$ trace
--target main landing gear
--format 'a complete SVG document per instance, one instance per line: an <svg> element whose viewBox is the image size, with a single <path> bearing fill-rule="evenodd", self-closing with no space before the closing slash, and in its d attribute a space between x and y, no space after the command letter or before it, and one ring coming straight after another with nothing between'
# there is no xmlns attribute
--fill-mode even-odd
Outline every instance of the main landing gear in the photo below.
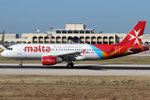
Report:
<svg viewBox="0 0 150 100"><path fill-rule="evenodd" d="M74 66L75 65L71 62L73 61L68 61L67 67L69 68L73 68Z"/></svg>
<svg viewBox="0 0 150 100"><path fill-rule="evenodd" d="M19 67L23 67L23 63L22 65L23 61L21 58L19 65Z"/></svg>

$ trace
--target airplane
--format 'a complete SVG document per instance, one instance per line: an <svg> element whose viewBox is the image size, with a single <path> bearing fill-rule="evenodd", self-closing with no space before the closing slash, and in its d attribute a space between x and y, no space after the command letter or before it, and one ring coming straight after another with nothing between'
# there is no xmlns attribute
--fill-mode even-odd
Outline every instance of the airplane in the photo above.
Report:
<svg viewBox="0 0 150 100"><path fill-rule="evenodd" d="M2 33L2 38L0 42L1 45L4 45L5 31L4 29ZM0 52L4 51L2 50L4 49L0 48Z"/></svg>
<svg viewBox="0 0 150 100"><path fill-rule="evenodd" d="M139 21L135 26L120 43L116 44L21 44L13 45L7 48L6 48L2 45L0 45L0 47L4 49L4 50L1 54L1 56L8 58L17 59L21 60L19 66L21 67L23 66L22 61L24 60L31 59L39 59L43 65L52 65L63 62L63 61L67 62L67 67L70 68L74 67L74 65L72 61L85 60L102 60L111 59L115 58L129 55L145 51L150 49L146 46L142 46L141 43L142 39L141 38L143 34L146 23L146 21Z"/></svg>

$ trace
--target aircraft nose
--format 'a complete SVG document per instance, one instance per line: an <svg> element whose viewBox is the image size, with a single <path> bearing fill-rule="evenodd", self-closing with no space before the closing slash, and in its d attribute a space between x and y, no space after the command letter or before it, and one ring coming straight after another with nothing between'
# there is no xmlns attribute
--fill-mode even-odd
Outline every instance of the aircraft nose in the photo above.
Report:
<svg viewBox="0 0 150 100"><path fill-rule="evenodd" d="M1 54L1 56L6 57L8 57L7 51L6 53L4 50Z"/></svg>

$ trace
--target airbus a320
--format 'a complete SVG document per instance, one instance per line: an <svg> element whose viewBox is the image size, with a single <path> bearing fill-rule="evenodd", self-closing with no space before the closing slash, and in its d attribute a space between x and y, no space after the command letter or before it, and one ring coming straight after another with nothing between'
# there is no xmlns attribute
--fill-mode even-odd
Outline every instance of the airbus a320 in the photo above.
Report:
<svg viewBox="0 0 150 100"><path fill-rule="evenodd" d="M146 22L147 21L139 21L135 26L127 35L124 39L124 40L117 44L111 45L113 44L21 44L13 45L8 48L5 48L2 44L0 47L4 49L2 53L1 54L2 56L7 58L18 59L20 60L20 64L19 65L20 67L24 65L22 65L22 60L35 59L37 59L41 60L42 64L45 65L52 65L63 62L63 61L67 62L67 67L72 68L74 65L72 61L83 60L94 60L98 59L101 60L113 58L130 55L133 54L145 51L150 49L146 46L142 46L141 43L142 39L141 37L143 34Z"/></svg>

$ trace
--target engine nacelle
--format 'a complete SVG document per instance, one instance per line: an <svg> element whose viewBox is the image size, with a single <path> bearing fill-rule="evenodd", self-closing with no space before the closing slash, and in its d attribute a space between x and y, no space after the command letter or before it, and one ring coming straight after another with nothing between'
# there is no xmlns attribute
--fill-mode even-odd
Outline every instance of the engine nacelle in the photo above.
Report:
<svg viewBox="0 0 150 100"><path fill-rule="evenodd" d="M44 56L42 58L42 64L45 65L53 65L57 63L61 63L62 61L62 59L58 57L54 57Z"/></svg>

